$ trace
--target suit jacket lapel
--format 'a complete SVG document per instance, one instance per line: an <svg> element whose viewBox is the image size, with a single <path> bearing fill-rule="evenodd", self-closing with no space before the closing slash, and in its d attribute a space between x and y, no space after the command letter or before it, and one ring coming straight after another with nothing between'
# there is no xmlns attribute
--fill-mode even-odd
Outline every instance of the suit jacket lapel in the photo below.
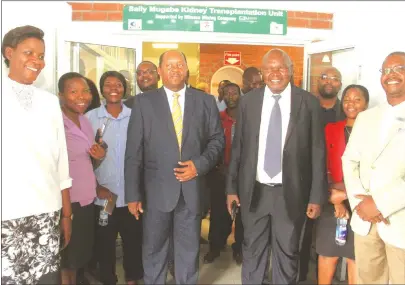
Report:
<svg viewBox="0 0 405 285"><path fill-rule="evenodd" d="M377 146L376 150L374 153L375 156L374 157L373 161L376 161L385 149L389 144L394 137L396 136L399 131L401 127L401 123L400 121L396 121L391 127L389 130L386 138L382 144L378 143L376 144ZM377 120L380 124L379 130L383 129L382 128L381 120ZM376 133L380 134L381 133L380 131L376 132ZM377 141L381 138L377 137ZM381 118L381 116L378 117Z"/></svg>
<svg viewBox="0 0 405 285"><path fill-rule="evenodd" d="M291 109L290 118L287 130L284 146L284 149L287 145L288 141L291 136L293 130L296 125L296 124L298 117L302 102L302 95L297 92L296 93L296 88L295 86L291 86Z"/></svg>
<svg viewBox="0 0 405 285"><path fill-rule="evenodd" d="M264 95L265 91L265 88L263 88L258 92L257 96L250 96L252 97L247 99L252 101L252 103L253 109L251 113L253 114L252 117L250 128L250 130L254 131L255 133L251 134L256 138L256 156L255 156L257 159L257 155L259 146L259 140L262 112Z"/></svg>
<svg viewBox="0 0 405 285"><path fill-rule="evenodd" d="M191 125L192 125L193 116L195 107L195 97L192 93L190 88L186 88L185 95L185 102L183 120L182 144L183 146L185 141L185 140Z"/></svg>

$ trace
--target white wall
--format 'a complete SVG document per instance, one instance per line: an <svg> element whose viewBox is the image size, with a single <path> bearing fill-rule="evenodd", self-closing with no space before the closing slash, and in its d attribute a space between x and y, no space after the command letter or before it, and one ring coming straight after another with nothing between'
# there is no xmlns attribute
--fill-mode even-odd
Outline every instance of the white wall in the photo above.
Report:
<svg viewBox="0 0 405 285"><path fill-rule="evenodd" d="M372 106L385 100L385 94L380 83L380 74L379 70L385 58L390 52L397 51L405 51L405 41L401 27L403 27L403 14L405 10L405 2L399 1L385 1L365 2L362 1L358 2L344 3L344 7L338 7L334 15L334 34L333 38L347 42L351 42L355 45L356 51L356 60L361 67L361 71L358 83L363 85L369 90L371 98L370 106Z"/></svg>
<svg viewBox="0 0 405 285"><path fill-rule="evenodd" d="M2 38L10 30L18 26L29 25L35 26L43 30L45 34L44 38L46 47L45 56L46 65L35 83L35 85L56 94L56 84L57 54L61 47L61 35L57 35L57 29L67 25L71 22L71 6L64 2L53 2L25 1L19 2L3 1L1 14L2 30ZM5 66L2 59L2 74L8 74L8 70Z"/></svg>

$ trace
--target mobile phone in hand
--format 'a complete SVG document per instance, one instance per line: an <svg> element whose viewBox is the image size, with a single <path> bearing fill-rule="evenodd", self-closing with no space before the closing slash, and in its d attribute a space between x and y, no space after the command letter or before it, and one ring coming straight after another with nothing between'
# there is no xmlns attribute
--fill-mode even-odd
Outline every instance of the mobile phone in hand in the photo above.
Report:
<svg viewBox="0 0 405 285"><path fill-rule="evenodd" d="M102 131L101 129L97 129L96 135L95 138L95 142L105 149L109 148L108 147L107 142L106 144L103 140L102 142Z"/></svg>
<svg viewBox="0 0 405 285"><path fill-rule="evenodd" d="M97 129L95 138L95 142L98 144L99 144L102 137L101 133L101 129Z"/></svg>
<svg viewBox="0 0 405 285"><path fill-rule="evenodd" d="M231 205L231 215L232 221L234 221L239 210L239 208L236 201L234 199Z"/></svg>

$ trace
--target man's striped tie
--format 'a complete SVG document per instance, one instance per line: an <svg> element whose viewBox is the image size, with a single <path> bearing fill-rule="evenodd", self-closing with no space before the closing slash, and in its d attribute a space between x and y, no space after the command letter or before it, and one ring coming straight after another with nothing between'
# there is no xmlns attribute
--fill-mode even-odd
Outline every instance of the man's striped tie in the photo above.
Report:
<svg viewBox="0 0 405 285"><path fill-rule="evenodd" d="M181 150L182 138L183 122L182 113L179 101L179 98L180 94L178 93L173 93L173 99L174 97L172 108L172 116L176 135L179 147L179 150Z"/></svg>

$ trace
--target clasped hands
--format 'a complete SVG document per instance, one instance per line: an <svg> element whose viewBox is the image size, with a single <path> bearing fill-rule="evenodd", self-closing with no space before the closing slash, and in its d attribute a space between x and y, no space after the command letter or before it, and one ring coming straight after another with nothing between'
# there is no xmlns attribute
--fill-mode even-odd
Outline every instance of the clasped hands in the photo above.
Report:
<svg viewBox="0 0 405 285"><path fill-rule="evenodd" d="M189 161L182 162L178 162L179 166L182 166L180 167L174 168L174 174L176 178L179 182L186 182L191 180L198 176L197 170L193 162L194 161L189 160ZM142 202L138 201L134 201L136 202L132 202L128 203L128 208L132 215L134 215L137 220L139 220L140 214L144 213L143 212Z"/></svg>
<svg viewBox="0 0 405 285"><path fill-rule="evenodd" d="M335 211L334 213L336 218L344 218L349 219L350 215L348 210L343 202L347 199L347 195L345 191L340 189L332 188L328 190L331 192L330 193L330 197L329 200L334 206ZM342 187L337 187L340 188Z"/></svg>
<svg viewBox="0 0 405 285"><path fill-rule="evenodd" d="M383 222L388 225L389 223L388 219L384 218L380 211L377 208L372 196L368 195L355 195L355 197L362 200L354 209L354 210L359 216L363 221L371 222L372 223L376 223Z"/></svg>
<svg viewBox="0 0 405 285"><path fill-rule="evenodd" d="M178 162L179 166L182 166L180 167L174 168L174 174L177 180L181 182L186 182L194 178L198 175L197 172L197 170L192 160L187 160L189 161L182 162Z"/></svg>

